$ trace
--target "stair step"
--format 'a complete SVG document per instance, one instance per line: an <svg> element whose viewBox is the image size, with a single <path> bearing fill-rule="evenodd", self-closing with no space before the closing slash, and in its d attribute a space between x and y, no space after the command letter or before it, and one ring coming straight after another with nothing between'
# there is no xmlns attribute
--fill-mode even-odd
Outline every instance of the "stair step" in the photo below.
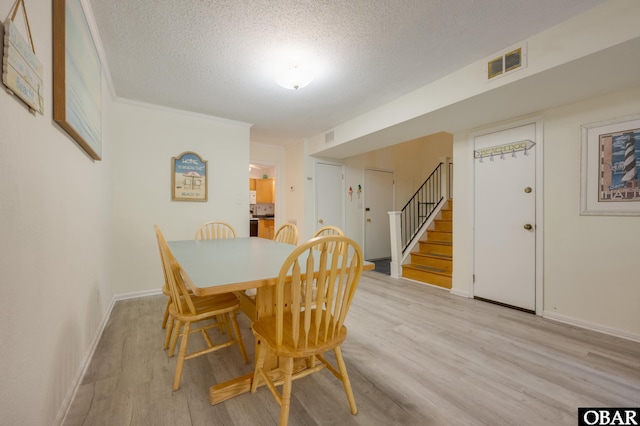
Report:
<svg viewBox="0 0 640 426"><path fill-rule="evenodd" d="M427 240L430 241L447 242L451 242L452 240L452 233L453 232L449 231L428 230L427 233Z"/></svg>
<svg viewBox="0 0 640 426"><path fill-rule="evenodd" d="M447 275L447 271L443 269L439 268L422 265L412 263L412 264L407 265L403 265L403 267L409 267L418 269L424 271L433 272L435 273Z"/></svg>
<svg viewBox="0 0 640 426"><path fill-rule="evenodd" d="M449 289L452 289L452 218L453 200L449 199L447 205L441 210L439 215L434 221L433 229L429 229L421 239L418 245L418 252L411 252L411 263L402 265L402 276L409 279Z"/></svg>
<svg viewBox="0 0 640 426"><path fill-rule="evenodd" d="M452 256L452 242L444 242L424 241L420 241L418 247L418 252L423 253L430 253L435 254Z"/></svg>
<svg viewBox="0 0 640 426"><path fill-rule="evenodd" d="M403 270L402 275L403 277L450 289L452 285L451 282L451 273L438 268L434 268L413 264L406 265L403 265Z"/></svg>
<svg viewBox="0 0 640 426"><path fill-rule="evenodd" d="M447 220L435 219L434 222L434 230L439 231L448 232L452 232L452 222L451 220Z"/></svg>
<svg viewBox="0 0 640 426"><path fill-rule="evenodd" d="M428 245L428 244L440 246L452 246L452 241L437 241L425 239L421 239L418 243L423 244Z"/></svg>
<svg viewBox="0 0 640 426"><path fill-rule="evenodd" d="M451 273L452 269L452 257L449 255L414 252L411 255L411 264L416 265L422 267L426 267L436 272L444 272Z"/></svg>
<svg viewBox="0 0 640 426"><path fill-rule="evenodd" d="M412 252L412 255L437 258L447 260L452 260L452 255L448 253L439 253L427 251L421 251L417 252Z"/></svg>

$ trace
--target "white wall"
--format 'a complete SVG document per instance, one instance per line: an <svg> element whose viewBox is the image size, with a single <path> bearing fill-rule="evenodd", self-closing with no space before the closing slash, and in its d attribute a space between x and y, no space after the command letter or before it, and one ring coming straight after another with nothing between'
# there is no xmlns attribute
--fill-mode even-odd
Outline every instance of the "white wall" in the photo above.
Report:
<svg viewBox="0 0 640 426"><path fill-rule="evenodd" d="M51 1L26 2L32 34L38 58L43 63L45 115L32 115L16 97L0 89L0 274L1 278L0 303L0 357L3 364L0 374L0 423L8 425L52 425L70 395L79 369L103 320L113 294L110 285L111 178L110 173L113 155L110 144L104 141L102 161L94 161L52 121L52 32ZM0 0L0 10L6 17L15 0ZM16 22L26 38L22 15L18 13ZM109 139L109 132L106 128L102 138Z"/></svg>
<svg viewBox="0 0 640 426"><path fill-rule="evenodd" d="M235 228L239 236L249 236L249 201L248 196L249 168L249 126L213 118L129 103L115 102L110 105L112 112L112 137L114 157L114 192L113 209L114 231L114 273L113 292L117 294L161 289L162 276L153 225L157 224L168 240L193 239L197 228L206 221L219 220L228 222ZM208 202L171 201L171 159L185 151L194 151L208 162Z"/></svg>
<svg viewBox="0 0 640 426"><path fill-rule="evenodd" d="M544 296L544 314L558 319L575 320L586 326L594 325L612 332L630 333L640 340L640 279L638 273L640 230L640 217L579 216L580 196L580 169L581 125L640 113L640 88L634 89L547 111L544 115L544 213L545 217Z"/></svg>
<svg viewBox="0 0 640 426"><path fill-rule="evenodd" d="M640 288L638 276L638 242L640 238L640 217L580 216L580 169L581 125L640 113L640 87L542 112L544 131L544 278L544 316L640 341ZM473 182L472 169L457 167L454 179L454 260L453 292L468 295L472 292L470 281L473 270L473 203ZM466 133L454 135L454 161L456 165L468 164L473 152Z"/></svg>
<svg viewBox="0 0 640 426"><path fill-rule="evenodd" d="M306 189L305 166L305 143L299 143L299 144L288 146L285 151L286 165L286 175L284 182L283 198L285 199L284 214L286 221L295 220L299 234L299 242L305 241L311 236L306 233L305 197Z"/></svg>

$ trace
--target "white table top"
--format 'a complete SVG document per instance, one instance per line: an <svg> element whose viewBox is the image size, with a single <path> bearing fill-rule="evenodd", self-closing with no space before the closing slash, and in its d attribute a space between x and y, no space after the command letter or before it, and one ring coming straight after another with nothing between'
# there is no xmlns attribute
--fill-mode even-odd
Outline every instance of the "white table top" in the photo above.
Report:
<svg viewBox="0 0 640 426"><path fill-rule="evenodd" d="M186 272L194 285L193 291L197 295L224 293L231 291L239 291L274 284L283 263L296 246L261 238L252 237L230 239L169 241L168 244L173 254Z"/></svg>

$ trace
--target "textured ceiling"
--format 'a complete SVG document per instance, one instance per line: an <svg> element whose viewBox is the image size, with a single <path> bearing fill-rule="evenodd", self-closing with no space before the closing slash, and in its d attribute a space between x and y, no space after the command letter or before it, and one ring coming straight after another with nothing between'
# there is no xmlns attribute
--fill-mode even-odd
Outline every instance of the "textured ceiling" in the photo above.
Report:
<svg viewBox="0 0 640 426"><path fill-rule="evenodd" d="M229 0L89 0L100 35L112 83L117 97L251 123L251 141L283 145L319 134L471 63L491 55L603 2L598 0ZM304 52L307 62L318 71L311 85L297 91L287 90L275 84L276 62L288 51Z"/></svg>

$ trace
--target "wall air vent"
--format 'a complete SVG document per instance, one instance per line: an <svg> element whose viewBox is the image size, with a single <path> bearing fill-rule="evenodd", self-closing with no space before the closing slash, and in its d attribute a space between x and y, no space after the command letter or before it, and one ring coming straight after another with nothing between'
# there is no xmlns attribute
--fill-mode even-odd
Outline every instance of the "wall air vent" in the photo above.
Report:
<svg viewBox="0 0 640 426"><path fill-rule="evenodd" d="M526 67L526 45L513 49L511 49L497 57L494 57L487 62L487 80L497 77L518 69Z"/></svg>
<svg viewBox="0 0 640 426"><path fill-rule="evenodd" d="M334 140L334 132L333 130L331 131L326 133L325 136L325 144L328 144L333 142Z"/></svg>

